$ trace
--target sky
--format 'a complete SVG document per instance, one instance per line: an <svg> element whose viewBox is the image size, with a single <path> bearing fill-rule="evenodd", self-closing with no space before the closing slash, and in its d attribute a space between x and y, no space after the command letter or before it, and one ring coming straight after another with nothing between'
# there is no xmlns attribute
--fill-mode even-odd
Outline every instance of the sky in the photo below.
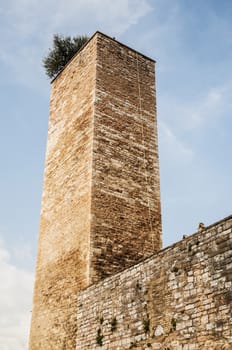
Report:
<svg viewBox="0 0 232 350"><path fill-rule="evenodd" d="M181 239L183 235L195 233L199 222L209 225L231 214L232 187L231 182L232 164L231 160L232 100L232 2L228 0L94 0L0 0L0 123L0 157L1 161L0 204L0 350L26 350L27 346L30 320L40 209L48 122L50 83L43 70L42 59L47 53L55 33L72 36L85 34L90 36L98 29L156 60L156 78L161 186L163 237L164 247Z"/></svg>

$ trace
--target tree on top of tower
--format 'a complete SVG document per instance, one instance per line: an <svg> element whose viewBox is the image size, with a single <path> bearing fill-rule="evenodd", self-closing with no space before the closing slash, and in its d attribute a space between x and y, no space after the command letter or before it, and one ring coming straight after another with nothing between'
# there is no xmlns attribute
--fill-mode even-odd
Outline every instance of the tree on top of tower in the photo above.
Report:
<svg viewBox="0 0 232 350"><path fill-rule="evenodd" d="M53 38L53 47L49 49L48 55L43 59L43 64L46 73L49 78L53 78L58 75L58 74L75 54L86 42L89 39L86 35L82 36L77 36L72 38L69 36L64 37L57 34L55 34Z"/></svg>

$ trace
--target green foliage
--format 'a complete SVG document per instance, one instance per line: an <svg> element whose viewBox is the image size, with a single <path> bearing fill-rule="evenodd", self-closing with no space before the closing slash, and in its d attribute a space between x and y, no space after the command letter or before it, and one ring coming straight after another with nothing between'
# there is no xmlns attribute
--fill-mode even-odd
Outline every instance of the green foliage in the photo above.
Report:
<svg viewBox="0 0 232 350"><path fill-rule="evenodd" d="M65 37L55 34L53 38L53 47L49 51L47 56L43 60L43 64L45 71L49 78L54 78L64 67L68 62L75 54L86 42L89 38L86 36L79 36L71 38L70 36Z"/></svg>
<svg viewBox="0 0 232 350"><path fill-rule="evenodd" d="M103 344L103 339L104 335L103 337L102 332L100 328L97 330L96 343L100 346L104 345Z"/></svg>
<svg viewBox="0 0 232 350"><path fill-rule="evenodd" d="M150 320L148 319L144 320L143 321L143 325L145 333L149 332L150 326Z"/></svg>
<svg viewBox="0 0 232 350"><path fill-rule="evenodd" d="M117 320L115 316L111 321L110 325L111 323L111 332L114 332L117 328Z"/></svg>
<svg viewBox="0 0 232 350"><path fill-rule="evenodd" d="M178 273L179 270L177 266L175 266L172 268L172 272L177 273Z"/></svg>
<svg viewBox="0 0 232 350"><path fill-rule="evenodd" d="M173 317L171 321L172 329L173 330L175 331L176 329L177 320L174 318Z"/></svg>

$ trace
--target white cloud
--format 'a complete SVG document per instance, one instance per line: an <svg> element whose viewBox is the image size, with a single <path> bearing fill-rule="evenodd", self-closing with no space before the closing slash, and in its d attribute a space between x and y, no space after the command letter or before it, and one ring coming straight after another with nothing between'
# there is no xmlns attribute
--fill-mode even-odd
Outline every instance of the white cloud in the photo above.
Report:
<svg viewBox="0 0 232 350"><path fill-rule="evenodd" d="M224 118L225 109L227 114L229 109L231 109L231 101L232 94L231 92L232 82L227 82L225 85L217 87L210 88L203 98L199 100L197 104L193 105L189 108L185 107L185 116L183 116L183 120L188 121L183 124L187 129L193 129L205 126L208 122L212 123L219 118Z"/></svg>
<svg viewBox="0 0 232 350"><path fill-rule="evenodd" d="M191 168L201 161L204 165L204 157L207 157L204 150L198 148L204 144L206 151L209 147L208 143L212 142L211 138L217 133L218 137L225 132L224 127L229 120L232 112L232 82L228 81L224 85L210 88L205 94L200 92L191 100L187 100L180 101L177 96L172 98L168 95L163 95L160 99L159 109L160 113L159 118L159 140L160 160L162 168L167 169L169 167L176 169L178 167L182 172L187 163ZM201 168L201 175L203 178L203 172L204 168Z"/></svg>
<svg viewBox="0 0 232 350"><path fill-rule="evenodd" d="M18 268L10 262L10 254L0 240L0 276L1 280L0 289L0 350L26 350L28 346L28 337L31 313L31 303L33 284L33 273Z"/></svg>
<svg viewBox="0 0 232 350"><path fill-rule="evenodd" d="M163 158L169 160L169 162L174 161L175 163L178 159L182 162L184 161L188 161L192 159L194 155L194 153L190 146L185 144L165 122L160 122L159 125L159 132L160 150Z"/></svg>
<svg viewBox="0 0 232 350"><path fill-rule="evenodd" d="M81 24L85 24L85 28L91 27L93 23L95 26L102 25L108 27L109 30L119 34L123 32L130 26L138 22L138 20L152 10L147 0L120 0L113 2L109 0L56 0L47 0L45 6L40 0L17 0L17 7L15 0L10 0L2 11L5 15L14 20L8 24L18 30L18 34L31 36L36 31L38 35L46 29L39 25L46 24L47 29L57 30L67 28L77 28Z"/></svg>
<svg viewBox="0 0 232 350"><path fill-rule="evenodd" d="M81 23L83 27L87 28L86 23L90 27L94 25L96 29L104 29L110 33L121 34L125 31L132 25L137 23L139 19L152 10L147 0L120 0L113 2L109 0L80 0L82 1L69 0L67 7L67 1L60 0L56 2L56 4L53 9L53 29L65 28L71 28L75 30L78 22Z"/></svg>
<svg viewBox="0 0 232 350"><path fill-rule="evenodd" d="M147 0L119 0L113 2L109 0L47 0L46 3L36 0L10 0L4 4L0 5L0 20L3 24L0 33L1 46L0 53L0 59L11 74L13 79L29 86L38 85L42 83L40 79L44 77L41 71L41 65L42 59L51 44L51 37L56 33L73 35L84 34L92 35L97 29L103 31L110 35L118 36L127 30L131 25L135 24L152 9Z"/></svg>
<svg viewBox="0 0 232 350"><path fill-rule="evenodd" d="M71 34L82 34L75 31L81 30L86 31L99 29L99 26L112 33L117 34L121 34L133 24L137 23L139 19L152 10L147 0L118 0L116 3L109 0L66 0L47 0L45 6L40 0L17 0L17 5L15 0L10 0L0 14L5 20L5 27L4 34L9 35L13 39L33 37L42 40L46 40L53 34L60 31L68 32Z"/></svg>
<svg viewBox="0 0 232 350"><path fill-rule="evenodd" d="M177 95L169 96L164 93L159 99L159 108L160 114L159 119L163 121L160 126L162 134L166 134L166 137L168 137L174 141L174 136L179 134L178 138L187 133L196 134L202 129L214 126L215 127L219 122L221 127L223 126L222 121L232 114L232 81L227 81L222 85L211 87L205 93L197 90L195 96L183 98ZM182 153L186 153L184 149ZM172 132L175 135L171 135Z"/></svg>
<svg viewBox="0 0 232 350"><path fill-rule="evenodd" d="M21 261L28 260L28 261L32 259L32 245L28 242L19 242L17 246L18 247L13 247L11 251L12 251L12 255L13 255L16 261Z"/></svg>

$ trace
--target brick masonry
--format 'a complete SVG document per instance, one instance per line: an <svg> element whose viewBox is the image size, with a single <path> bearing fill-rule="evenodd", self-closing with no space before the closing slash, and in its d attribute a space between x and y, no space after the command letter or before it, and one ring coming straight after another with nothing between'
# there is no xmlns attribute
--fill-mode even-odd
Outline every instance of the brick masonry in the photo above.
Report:
<svg viewBox="0 0 232 350"><path fill-rule="evenodd" d="M134 266L80 292L78 299L78 317L77 350L97 349L108 350L133 349L142 350L146 349L163 350L220 350L232 349L232 217L229 217L161 251L157 254Z"/></svg>
<svg viewBox="0 0 232 350"><path fill-rule="evenodd" d="M49 126L40 225L39 241L29 350L55 350L75 350L77 326L76 313L78 292L90 284L126 268L161 249L161 225L156 113L154 70L154 61L102 34L97 32L56 78L52 83Z"/></svg>
<svg viewBox="0 0 232 350"><path fill-rule="evenodd" d="M90 274L92 282L117 272L160 250L161 246L161 225L160 202L159 175L156 114L154 62L138 53L105 36L99 35L97 39L97 58L93 146L91 211L92 215L91 229Z"/></svg>
<svg viewBox="0 0 232 350"><path fill-rule="evenodd" d="M43 191L37 261L36 278L34 292L33 308L29 350L46 349L74 349L76 340L76 304L77 292L88 285L89 255L91 194L91 184L92 168L91 163L92 153L93 123L95 87L96 37L76 56L59 76L53 82L51 88L50 116Z"/></svg>

